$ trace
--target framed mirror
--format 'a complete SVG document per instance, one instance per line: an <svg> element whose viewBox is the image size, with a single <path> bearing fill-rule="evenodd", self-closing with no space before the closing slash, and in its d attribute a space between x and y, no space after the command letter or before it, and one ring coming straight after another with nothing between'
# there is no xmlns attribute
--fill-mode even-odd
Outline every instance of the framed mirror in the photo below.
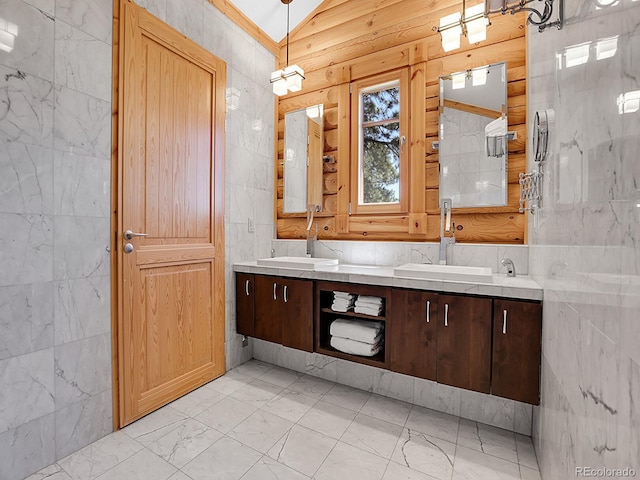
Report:
<svg viewBox="0 0 640 480"><path fill-rule="evenodd" d="M507 98L506 63L503 62L451 74L440 78L439 151L440 175L439 191L440 199L451 198L453 208L495 206L507 206L507 167L508 157L507 134Z"/></svg>
<svg viewBox="0 0 640 480"><path fill-rule="evenodd" d="M319 104L285 114L284 131L284 205L283 209L284 213L306 213L308 204L316 205L320 210L322 205L322 160L324 143L323 136L323 105Z"/></svg>

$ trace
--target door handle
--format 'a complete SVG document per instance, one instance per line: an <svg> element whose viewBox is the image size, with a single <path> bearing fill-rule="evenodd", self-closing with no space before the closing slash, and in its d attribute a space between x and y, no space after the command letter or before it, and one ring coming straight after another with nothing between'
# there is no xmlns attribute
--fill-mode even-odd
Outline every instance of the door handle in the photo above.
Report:
<svg viewBox="0 0 640 480"><path fill-rule="evenodd" d="M246 296L249 296L250 294L249 288L250 284L250 280L247 279L245 283L245 288Z"/></svg>
<svg viewBox="0 0 640 480"><path fill-rule="evenodd" d="M286 304L288 301L288 297L287 292L288 294L288 288L286 284L283 289L284 301Z"/></svg>
<svg viewBox="0 0 640 480"><path fill-rule="evenodd" d="M507 310L503 310L503 326L502 333L505 334L507 333Z"/></svg>
<svg viewBox="0 0 640 480"><path fill-rule="evenodd" d="M445 304L445 308L444 325L446 327L448 327L448 315L449 305L447 304Z"/></svg>
<svg viewBox="0 0 640 480"><path fill-rule="evenodd" d="M136 233L130 230L126 230L123 235L125 240L131 240L135 237L145 237L149 235L146 233Z"/></svg>
<svg viewBox="0 0 640 480"><path fill-rule="evenodd" d="M274 281L273 286L273 299L274 301L277 300L277 285Z"/></svg>
<svg viewBox="0 0 640 480"><path fill-rule="evenodd" d="M427 301L427 309L426 322L429 323L430 323L430 301Z"/></svg>

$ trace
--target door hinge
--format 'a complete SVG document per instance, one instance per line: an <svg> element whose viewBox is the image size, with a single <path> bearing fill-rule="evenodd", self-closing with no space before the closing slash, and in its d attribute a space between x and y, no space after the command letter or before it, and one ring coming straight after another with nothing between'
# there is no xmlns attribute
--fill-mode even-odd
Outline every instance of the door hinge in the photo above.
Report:
<svg viewBox="0 0 640 480"><path fill-rule="evenodd" d="M353 203L349 202L348 207L348 215L352 215L352 204Z"/></svg>
<svg viewBox="0 0 640 480"><path fill-rule="evenodd" d="M119 232L115 231L114 246L114 251L117 251L118 249L118 233Z"/></svg>

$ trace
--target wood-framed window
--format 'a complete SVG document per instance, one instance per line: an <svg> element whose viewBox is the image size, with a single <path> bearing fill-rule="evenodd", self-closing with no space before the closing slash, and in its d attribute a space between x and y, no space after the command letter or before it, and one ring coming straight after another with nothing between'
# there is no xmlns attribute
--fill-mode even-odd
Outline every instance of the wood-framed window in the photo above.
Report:
<svg viewBox="0 0 640 480"><path fill-rule="evenodd" d="M355 81L351 85L351 185L350 200L352 214L373 214L404 213L408 212L409 194L409 111L410 107L409 68L403 68L398 70Z"/></svg>

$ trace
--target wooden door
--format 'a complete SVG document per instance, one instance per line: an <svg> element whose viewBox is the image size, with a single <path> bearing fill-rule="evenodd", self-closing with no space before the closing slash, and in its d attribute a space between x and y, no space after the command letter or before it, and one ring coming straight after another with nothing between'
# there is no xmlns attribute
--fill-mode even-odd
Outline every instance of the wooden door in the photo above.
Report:
<svg viewBox="0 0 640 480"><path fill-rule="evenodd" d="M224 95L226 68L224 63L130 1L121 3L121 30L119 130L118 227L120 421L123 426L209 381L225 372L224 344L225 306L224 280L223 183ZM145 235L126 240L123 233L128 230ZM125 247L134 249L129 254Z"/></svg>
<svg viewBox="0 0 640 480"><path fill-rule="evenodd" d="M387 338L389 342L387 346L390 357L390 367L392 371L436 381L437 330L438 316L438 293L398 289L392 289L393 311L389 315Z"/></svg>
<svg viewBox="0 0 640 480"><path fill-rule="evenodd" d="M255 298L255 337L264 340L276 343L282 343L282 319L279 300L283 292L278 284L279 278L275 277L256 275L255 280L256 291Z"/></svg>
<svg viewBox="0 0 640 480"><path fill-rule="evenodd" d="M282 286L281 295L279 299L282 312L281 316L282 322L282 344L285 346L310 352L313 352L313 282L308 280L299 280L287 278L283 278L279 280Z"/></svg>
<svg viewBox="0 0 640 480"><path fill-rule="evenodd" d="M536 405L539 403L539 391L541 348L542 307L540 303L494 299L493 328L493 354L492 377L492 394Z"/></svg>
<svg viewBox="0 0 640 480"><path fill-rule="evenodd" d="M439 294L438 309L437 382L485 393L490 393L491 355L491 313L492 303L491 299Z"/></svg>
<svg viewBox="0 0 640 480"><path fill-rule="evenodd" d="M255 294L255 276L252 274L236 273L236 331L238 334L254 337L254 326L255 306L254 302Z"/></svg>

